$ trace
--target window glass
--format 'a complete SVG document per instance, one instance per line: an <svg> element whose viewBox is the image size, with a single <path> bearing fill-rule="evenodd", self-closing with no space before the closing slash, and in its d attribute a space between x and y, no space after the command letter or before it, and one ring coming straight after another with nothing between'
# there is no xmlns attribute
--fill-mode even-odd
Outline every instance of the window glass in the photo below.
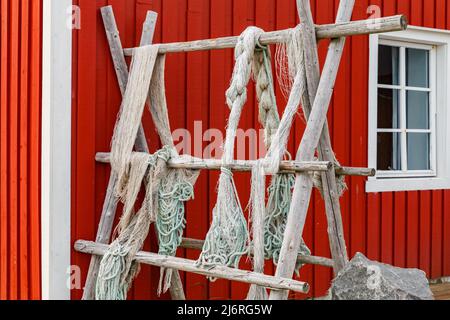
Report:
<svg viewBox="0 0 450 320"><path fill-rule="evenodd" d="M395 85L399 85L399 48L397 47L388 46L380 45L379 48L379 60L378 67L379 65L378 76L378 83L380 84Z"/></svg>
<svg viewBox="0 0 450 320"><path fill-rule="evenodd" d="M427 50L410 48L406 48L406 78L407 82L406 85L410 87L420 87L429 88L429 51Z"/></svg>
<svg viewBox="0 0 450 320"><path fill-rule="evenodd" d="M430 161L430 134L426 133L408 133L407 137L408 151L408 170L431 170Z"/></svg>
<svg viewBox="0 0 450 320"><path fill-rule="evenodd" d="M401 133L378 133L378 148L377 152L378 156L377 163L377 169L384 171L397 171L401 170Z"/></svg>
<svg viewBox="0 0 450 320"><path fill-rule="evenodd" d="M407 129L430 129L430 121L429 117L430 113L429 108L429 92L411 91L407 91Z"/></svg>
<svg viewBox="0 0 450 320"><path fill-rule="evenodd" d="M400 123L399 102L400 104L399 96L400 90L394 89L383 89L379 88L378 91L378 128L387 129L400 129Z"/></svg>

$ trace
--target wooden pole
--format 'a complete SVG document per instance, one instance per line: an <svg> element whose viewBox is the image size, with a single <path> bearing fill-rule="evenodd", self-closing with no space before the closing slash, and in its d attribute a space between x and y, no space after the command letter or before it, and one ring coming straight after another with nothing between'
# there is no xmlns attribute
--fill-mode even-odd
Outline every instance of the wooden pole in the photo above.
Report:
<svg viewBox="0 0 450 320"><path fill-rule="evenodd" d="M126 65L125 56L121 54L122 46L119 35L112 8L110 6L101 9L102 16L104 24L112 58L122 96L125 91L128 75L128 70L124 70L121 66ZM96 242L101 243L109 243L112 231L118 201L114 195L114 191L117 180L117 174L111 173L110 179L108 185L99 225L97 231ZM94 255L91 259L83 294L83 300L95 300L95 288L101 259Z"/></svg>
<svg viewBox="0 0 450 320"><path fill-rule="evenodd" d="M329 105L331 99L336 78L345 43L345 38L339 38L331 41L316 96L302 141L297 156L297 160L302 161L309 161L313 160L327 116ZM297 174L295 186L286 228L278 266L276 272L276 277L291 278L294 272L297 254L300 246L301 235L303 231L312 191L313 185L312 178L307 174L302 173ZM355 0L341 0L339 6L337 18L337 22L345 22L350 20L352 14ZM272 291L270 295L270 300L284 300L288 298L288 291Z"/></svg>
<svg viewBox="0 0 450 320"><path fill-rule="evenodd" d="M119 33L115 19L113 10L111 6L101 8L101 12L104 24L119 85L122 95L125 93L128 77L128 68L125 59ZM96 242L106 244L110 243L114 221L116 214L118 199L115 197L114 192L117 181L117 174L111 173L100 221L97 233ZM95 287L101 260L99 256L92 256L85 285L83 296L83 300L95 300ZM157 17L157 13L149 11L144 24L141 40L141 45L147 45L152 43ZM181 280L177 272L175 272L172 281L171 295L174 300L185 300ZM142 152L149 152L149 150L142 125L141 124L135 145L136 150Z"/></svg>
<svg viewBox="0 0 450 320"><path fill-rule="evenodd" d="M290 290L302 293L308 293L309 289L309 285L304 282L297 281L290 279L284 279L266 275L249 271L245 271L222 266L218 266L208 269L197 266L195 261L169 256L162 256L157 254L141 251L136 254L134 258L136 262L149 265L183 271L197 274L212 278L224 279L234 281L258 285L277 290ZM108 246L103 244L80 240L75 243L75 250L84 253L101 256L106 253Z"/></svg>
<svg viewBox="0 0 450 320"><path fill-rule="evenodd" d="M328 227L328 234L330 245L330 249L334 263L334 272L336 276L348 261L348 256L346 248L338 190L335 171L334 168L321 174L322 178L323 197L325 202ZM320 70L317 43L314 31L314 25L309 0L297 0L298 11L301 20L304 26L304 31L303 36L305 57L308 99L303 99L303 106L308 119L314 103L320 79ZM334 162L335 157L331 143L329 131L328 122L325 120L318 147L319 159Z"/></svg>
<svg viewBox="0 0 450 320"><path fill-rule="evenodd" d="M344 167L334 166L336 175L353 176L370 177L374 177L376 174L376 170L372 168L368 168L348 167Z"/></svg>
<svg viewBox="0 0 450 320"><path fill-rule="evenodd" d="M398 15L396 16L384 17L366 20L350 21L333 24L319 25L310 25L315 28L316 33L316 37L318 40L325 39L333 39L358 35L377 34L375 33L391 32L399 28L402 30L406 30L408 23L405 15ZM380 31L376 29L383 29L384 31Z"/></svg>
<svg viewBox="0 0 450 320"><path fill-rule="evenodd" d="M207 170L220 170L223 166L233 171L244 172L250 172L256 164L256 161L238 160L228 164L223 164L221 160L192 158L187 159L180 158L169 161L168 164L169 168L176 169ZM326 172L333 168L333 163L329 161L313 161L309 162L287 161L283 161L280 165L281 172L308 172L312 171L321 172ZM365 168L341 167L335 167L335 171L337 175L358 176L370 177L375 176L376 172L375 169ZM96 161L100 163L110 163L110 153L97 153L96 157Z"/></svg>
<svg viewBox="0 0 450 320"><path fill-rule="evenodd" d="M148 11L143 26L142 34L141 35L140 46L143 46L152 44L157 22L158 17L157 13L152 11ZM149 148L147 142L145 132L141 122L137 136L135 147L137 151L145 152L149 153ZM125 65L121 64L121 68L122 68L128 72L128 68L126 64ZM126 85L124 88L121 88L122 94L123 96L126 89ZM128 78L125 80L128 81Z"/></svg>
<svg viewBox="0 0 450 320"><path fill-rule="evenodd" d="M184 158L179 158L168 161L169 168L174 169L208 170L220 170L223 166L233 171L244 172L249 172L256 165L256 161L237 160L225 165L221 160L192 158L188 159ZM280 167L283 171L290 172L318 171L322 171L324 172L328 170L332 167L332 163L324 161L301 162L289 161L283 161ZM110 163L110 153L98 153L96 156L96 161L100 163Z"/></svg>
<svg viewBox="0 0 450 320"><path fill-rule="evenodd" d="M315 30L318 39L322 39L337 38L346 36L370 34L405 30L407 24L405 16L401 15L396 16L365 20L335 24L315 26ZM235 48L238 38L237 36L232 36L213 39L199 40L195 41L172 43L160 44L159 54L169 53L186 52L209 50L214 50L230 48ZM286 30L275 31L263 33L260 38L261 45L267 45L286 42L292 29L284 29ZM134 48L129 48L124 50L126 56L132 56Z"/></svg>

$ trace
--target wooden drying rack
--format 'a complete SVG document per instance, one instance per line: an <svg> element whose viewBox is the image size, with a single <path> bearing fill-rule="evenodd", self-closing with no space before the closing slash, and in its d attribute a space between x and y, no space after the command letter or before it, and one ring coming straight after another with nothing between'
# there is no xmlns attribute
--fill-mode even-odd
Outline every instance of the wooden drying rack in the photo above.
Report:
<svg viewBox="0 0 450 320"><path fill-rule="evenodd" d="M308 121L307 126L295 161L283 161L279 167L282 171L295 173L297 177L291 207L298 209L290 211L279 261L275 277L221 266L209 269L196 266L195 261L174 257L163 256L147 252L140 252L134 257L137 262L175 270L170 293L173 300L185 300L185 295L178 271L190 272L210 277L260 285L271 289L270 300L287 299L289 290L305 293L309 292L309 284L291 279L297 262L332 267L336 275L348 261L342 223L342 218L336 181L336 175L356 176L375 176L375 169L334 166L334 156L326 117L345 43L344 37L405 30L408 25L403 15L350 22L355 0L340 0L336 24L314 25L311 12L309 0L297 0L298 11L303 28L302 35L305 48L305 53L308 93L302 98ZM320 172L322 177L323 190L328 226L328 232L332 259L312 256L297 256L313 186L309 172ZM108 187L97 235L95 242L80 240L75 243L75 250L92 255L84 291L83 300L93 300L100 262L110 243L117 206L114 194L117 177L112 173ZM128 77L128 68L124 57L133 55L133 48L123 50L112 7L108 6L101 9L102 15L121 92L125 93ZM159 50L160 54L234 48L238 40L236 36L195 41L161 44ZM187 160L180 159L169 162L169 168L204 170L218 170L224 166L234 171L251 171L255 161L235 161L225 165L220 161L209 159L197 159ZM152 44L158 14L149 11L144 24L140 46ZM263 33L259 40L261 44L266 45L286 42L291 29ZM319 66L317 43L318 39L331 39L327 58L321 76ZM142 125L136 139L135 150L141 152L150 152ZM181 247L191 249L202 250L203 241L195 239L183 239ZM101 163L109 163L110 153L97 153L96 160ZM320 161L313 161L317 149Z"/></svg>

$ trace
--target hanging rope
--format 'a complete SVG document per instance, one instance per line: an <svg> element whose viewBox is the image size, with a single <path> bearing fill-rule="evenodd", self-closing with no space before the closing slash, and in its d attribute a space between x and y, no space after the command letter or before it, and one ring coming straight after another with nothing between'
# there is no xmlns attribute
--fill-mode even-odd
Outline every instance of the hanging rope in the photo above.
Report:
<svg viewBox="0 0 450 320"><path fill-rule="evenodd" d="M163 180L160 187L158 200L159 208L156 223L156 228L158 236L159 250L159 255L175 256L178 248L181 244L184 231L186 225L185 212L185 202L194 198L194 185L199 175L199 172L187 170L178 170L169 170L168 174ZM173 270L169 269L161 268L160 280L158 290L159 295L168 291L171 285Z"/></svg>
<svg viewBox="0 0 450 320"><path fill-rule="evenodd" d="M237 268L240 260L243 255L247 253L247 246L248 236L247 223L242 212L241 206L234 183L232 183L232 172L225 168L222 168L222 173L220 177L219 185L221 185L221 201L218 201L213 211L213 220L209 231L206 237L203 249L197 264L209 268L219 265ZM213 281L216 279L209 279Z"/></svg>
<svg viewBox="0 0 450 320"><path fill-rule="evenodd" d="M264 225L264 243L265 259L272 259L275 265L278 264L281 248L283 243L284 235L292 197L292 193L295 183L295 175L291 174L279 174L274 176L268 191L269 193L269 197ZM302 239L299 255L311 255L310 250ZM297 276L298 275L302 264L297 264L296 269Z"/></svg>
<svg viewBox="0 0 450 320"><path fill-rule="evenodd" d="M157 217L156 225L159 237L159 253L162 255L167 255L171 256L175 254L180 244L186 222L184 214L184 203L192 199L194 191L191 183L186 182L178 183L178 181L183 181L188 180L184 177L179 177L180 172L176 171L172 171L164 180L159 190L159 197L158 201L159 207L159 213Z"/></svg>
<svg viewBox="0 0 450 320"><path fill-rule="evenodd" d="M237 267L242 256L247 253L247 249L248 233L247 226L232 177L231 171L225 168L222 168L218 189L218 197L216 205L213 211L213 221L210 229L207 235L203 249L197 264L207 267L211 267L217 265L223 265L231 267ZM234 157L234 148L237 128L242 111L247 98L247 85L251 76L252 64L257 44L257 40L262 31L261 29L253 27L248 27L239 38L235 50L235 65L230 86L226 93L227 103L231 111L225 140L223 162L228 163L232 162Z"/></svg>
<svg viewBox="0 0 450 320"><path fill-rule="evenodd" d="M146 195L142 206L137 214L131 215L127 223L122 219L117 239L111 244L108 250L102 259L99 270L96 288L96 300L126 300L128 290L132 282L139 272L139 264L133 261L135 255L143 246L143 244L148 235L150 224L155 221L154 196L158 189L162 178L167 174L166 164L170 157L170 149L164 148L153 155L138 153L133 154L130 168L130 172L135 171L132 166L143 167L141 163L146 163L148 172L145 176ZM136 198L131 198L126 200L127 203L135 203ZM136 171L136 175L144 177L143 173ZM135 179L136 182L143 183L139 179ZM130 177L135 176L131 172Z"/></svg>
<svg viewBox="0 0 450 320"><path fill-rule="evenodd" d="M277 165L282 159L287 146L288 140L294 117L298 110L298 107L303 97L308 97L307 90L307 84L302 35L303 30L303 26L299 25L291 31L288 41L284 44L277 45L276 60L277 68L276 68L279 85L284 96L289 98L288 104L279 129L274 138L274 143L269 152L267 159L268 170L273 173L277 172ZM312 174L313 184L320 192L323 196L322 173L316 172ZM339 197L343 194L347 188L345 181L345 177L339 175L336 177ZM303 108L303 116L305 121L308 121L310 111ZM333 162L336 166L341 166L334 155ZM301 104L305 106L306 102Z"/></svg>
<svg viewBox="0 0 450 320"><path fill-rule="evenodd" d="M132 61L128 83L115 129L112 141L111 163L112 169L118 176L118 182L115 192L118 199L124 203L124 211L117 230L119 234L117 238L111 245L101 262L96 289L96 299L101 300L116 300L125 299L130 283L139 271L137 266L132 262L135 254L141 247L148 232L148 227L154 218L153 207L153 191L164 172L165 164L168 158L163 151L155 156L139 153L133 153L133 148L142 116L158 51L158 46L147 46L136 50ZM143 181L146 177L146 195L142 207L137 214L134 214L134 205ZM150 167L150 172L147 176L147 171Z"/></svg>
<svg viewBox="0 0 450 320"><path fill-rule="evenodd" d="M199 176L200 172L186 169L168 169L168 173L164 178L160 185L158 196L158 213L156 221L156 230L158 235L159 251L159 255L175 256L178 248L181 244L184 231L186 225L185 210L185 203L194 198L194 186ZM170 127L165 89L165 55L159 55L156 61L150 88L150 102L149 106L152 117L154 123L161 141L170 151L173 159L180 158L174 144ZM169 290L171 286L173 270L162 268L160 270L160 279L158 289L158 295Z"/></svg>
<svg viewBox="0 0 450 320"><path fill-rule="evenodd" d="M266 183L263 165L263 161L259 160L252 170L251 195L249 206L252 229L253 266L253 271L259 273L264 274L265 257L264 234L265 204L265 185ZM268 300L268 294L266 288L252 284L247 296L247 300Z"/></svg>
<svg viewBox="0 0 450 320"><path fill-rule="evenodd" d="M266 147L271 145L272 137L276 132L280 121L277 108L271 65L270 51L268 46L261 46L258 41L252 65L252 71L253 77L256 83L256 92L259 105L259 121L264 129L264 139ZM265 206L265 174L262 161L258 161L256 166L252 169L251 196L249 206L251 224L252 226L251 233L253 253L253 271L264 274L264 228ZM267 300L268 296L266 288L252 284L246 300Z"/></svg>
<svg viewBox="0 0 450 320"><path fill-rule="evenodd" d="M141 121L149 89L152 74L158 52L159 46L148 46L136 49L131 65L128 83L124 96L119 116L116 124L112 141L111 164L112 169L118 174L118 181L116 189L116 195L123 199L126 195L128 183L127 178L127 171L128 171L132 153Z"/></svg>
<svg viewBox="0 0 450 320"><path fill-rule="evenodd" d="M278 129L280 123L280 119L277 107L274 84L272 72L270 51L268 46L263 46L258 43L254 58L252 71L254 79L256 83L256 93L259 104L259 123L263 126L265 134L264 139L266 148L270 147L272 140Z"/></svg>
<svg viewBox="0 0 450 320"><path fill-rule="evenodd" d="M303 44L301 34L302 27L301 25L291 31L289 39L284 46L278 48L277 58L277 62L279 66L278 71L278 77L281 89L289 98L286 108L277 131L272 140L265 162L266 172L274 174L278 173L280 164L286 154L287 146L295 115L297 114L300 104L302 96L306 93L306 73L304 63L304 59ZM284 54L279 53L284 52Z"/></svg>
<svg viewBox="0 0 450 320"><path fill-rule="evenodd" d="M117 229L118 237L112 244L102 260L96 288L96 297L100 300L124 300L131 284L139 271L139 265L133 261L135 254L141 249L149 231L150 224L156 221L161 254L174 255L180 243L185 225L184 210L184 202L193 198L193 186L198 176L198 172L186 170L167 170L167 163L171 157L178 157L171 139L164 88L164 57L157 57L158 47L149 46L137 49L134 56L122 109L114 134L112 145L112 169L119 174L119 186L116 190L117 196L124 204L124 211ZM161 138L165 146L154 155L131 153L141 119L150 84L152 88L150 95L152 115ZM143 182L145 182L146 193L142 207L136 215L133 209ZM165 278L164 291L169 289L173 271L169 269ZM162 267L159 293L161 293L165 269Z"/></svg>
<svg viewBox="0 0 450 320"><path fill-rule="evenodd" d="M260 243L265 246L261 251L265 258L272 259L277 263L284 235L284 232L287 221L287 215L290 209L291 197L295 175L283 173L278 173L272 177L272 181L268 190L269 196L269 200L267 208L265 208L264 221L261 225L262 230L254 231L262 233L264 238ZM261 56L258 63L254 63L254 74L257 75L257 95L260 107L259 106L260 121L265 129L265 141L266 149L270 149L274 135L277 133L280 123L274 88L273 76L272 75L270 52L267 46L261 48L259 55ZM307 254L311 254L302 239L302 253ZM251 287L249 298L255 297L255 288ZM258 182L255 178L256 171L253 174L253 184L258 185ZM302 265L297 265L296 270L298 274ZM267 292L260 289L263 298ZM260 185L263 178L260 178L259 183Z"/></svg>

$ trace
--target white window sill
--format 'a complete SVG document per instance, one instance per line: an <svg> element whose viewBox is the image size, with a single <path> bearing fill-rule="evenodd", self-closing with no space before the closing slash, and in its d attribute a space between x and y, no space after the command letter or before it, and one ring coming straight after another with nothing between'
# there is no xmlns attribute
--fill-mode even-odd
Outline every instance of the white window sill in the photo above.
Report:
<svg viewBox="0 0 450 320"><path fill-rule="evenodd" d="M385 192L416 191L441 190L446 189L450 189L450 179L436 178L370 178L366 184L366 192L369 193Z"/></svg>

